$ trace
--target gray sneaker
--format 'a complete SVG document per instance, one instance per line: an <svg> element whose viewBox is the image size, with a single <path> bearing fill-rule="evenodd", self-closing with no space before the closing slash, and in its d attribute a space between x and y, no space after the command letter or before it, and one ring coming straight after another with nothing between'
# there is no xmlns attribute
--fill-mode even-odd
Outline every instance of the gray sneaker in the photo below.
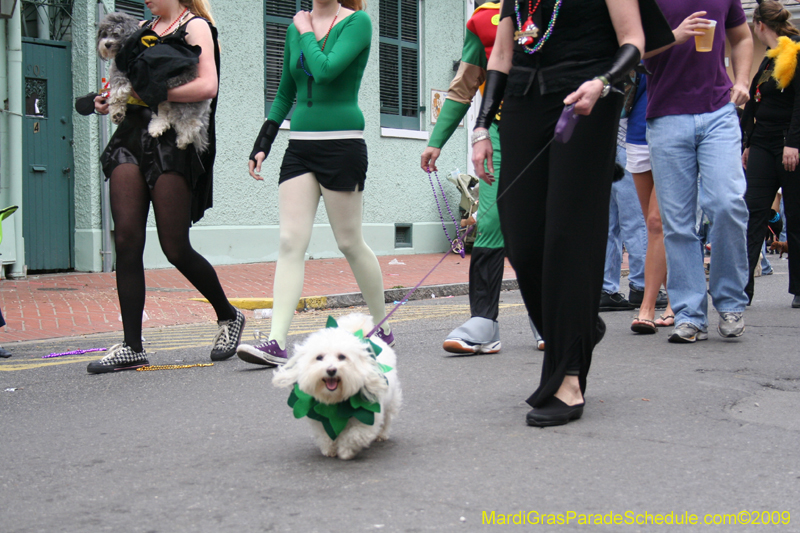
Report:
<svg viewBox="0 0 800 533"><path fill-rule="evenodd" d="M696 341L708 340L708 336L707 332L701 330L692 324L690 323L682 323L675 326L671 335L669 336L668 341L672 343L693 343Z"/></svg>
<svg viewBox="0 0 800 533"><path fill-rule="evenodd" d="M720 313L720 319L718 329L720 336L727 338L739 337L744 333L745 327L743 317L743 313L739 312L729 312L725 313Z"/></svg>

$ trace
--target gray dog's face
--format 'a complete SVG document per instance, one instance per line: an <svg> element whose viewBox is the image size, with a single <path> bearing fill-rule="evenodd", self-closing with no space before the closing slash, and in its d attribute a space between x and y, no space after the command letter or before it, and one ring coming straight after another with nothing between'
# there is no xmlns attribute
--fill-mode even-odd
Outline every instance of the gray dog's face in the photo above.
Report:
<svg viewBox="0 0 800 533"><path fill-rule="evenodd" d="M139 21L134 17L124 13L110 13L101 20L98 30L97 37L97 48L99 56L106 60L114 58L125 40L139 29Z"/></svg>

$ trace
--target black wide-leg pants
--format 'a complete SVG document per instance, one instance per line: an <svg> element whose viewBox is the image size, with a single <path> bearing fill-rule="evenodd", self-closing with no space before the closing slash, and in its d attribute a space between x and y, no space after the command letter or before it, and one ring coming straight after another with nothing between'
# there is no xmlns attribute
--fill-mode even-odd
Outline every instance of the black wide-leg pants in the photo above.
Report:
<svg viewBox="0 0 800 533"><path fill-rule="evenodd" d="M616 150L616 139L623 98L615 93L598 101L590 115L581 117L568 144L552 143L532 165L527 166L551 139L567 93L555 93L542 96L536 87L522 97L505 95L500 126L500 137L503 153L503 175L498 192L500 220L508 257L516 272L520 289L529 314L546 343L540 386L527 401L533 407L541 406L557 391L567 373L579 375L580 389L584 392L593 349L605 330L598 314L607 239L609 205Z"/></svg>
<svg viewBox="0 0 800 533"><path fill-rule="evenodd" d="M768 144L770 148L758 144L750 147L746 173L747 187L745 198L749 213L747 232L747 242L749 265L749 278L745 291L751 300L754 294L754 273L766 234L772 204L778 189L782 187L786 219L784 223L786 229L789 252L789 285L788 292L795 295L800 294L800 167L789 173L783 166L783 138L781 137Z"/></svg>

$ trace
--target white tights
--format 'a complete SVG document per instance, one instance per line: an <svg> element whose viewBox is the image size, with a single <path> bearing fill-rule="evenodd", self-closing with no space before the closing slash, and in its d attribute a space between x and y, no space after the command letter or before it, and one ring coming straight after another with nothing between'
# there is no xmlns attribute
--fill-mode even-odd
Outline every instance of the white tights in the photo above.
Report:
<svg viewBox="0 0 800 533"><path fill-rule="evenodd" d="M280 242L273 289L273 315L269 340L276 340L284 350L290 324L302 292L304 277L304 258L310 241L314 220L321 195L324 200L329 221L339 249L345 256L376 324L386 316L382 275L377 258L362 237L362 204L363 192L332 191L321 187L313 173L307 173L283 182L279 187L279 206ZM388 333L389 327L385 324L382 329Z"/></svg>

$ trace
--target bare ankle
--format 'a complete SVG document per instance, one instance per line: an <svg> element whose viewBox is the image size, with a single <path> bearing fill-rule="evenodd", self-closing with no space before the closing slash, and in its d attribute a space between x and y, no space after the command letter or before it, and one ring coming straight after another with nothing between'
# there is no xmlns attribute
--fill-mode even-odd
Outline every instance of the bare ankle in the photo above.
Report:
<svg viewBox="0 0 800 533"><path fill-rule="evenodd" d="M555 397L570 406L582 403L583 401L583 397L580 388L578 376L567 375L562 382L561 386L555 394Z"/></svg>

